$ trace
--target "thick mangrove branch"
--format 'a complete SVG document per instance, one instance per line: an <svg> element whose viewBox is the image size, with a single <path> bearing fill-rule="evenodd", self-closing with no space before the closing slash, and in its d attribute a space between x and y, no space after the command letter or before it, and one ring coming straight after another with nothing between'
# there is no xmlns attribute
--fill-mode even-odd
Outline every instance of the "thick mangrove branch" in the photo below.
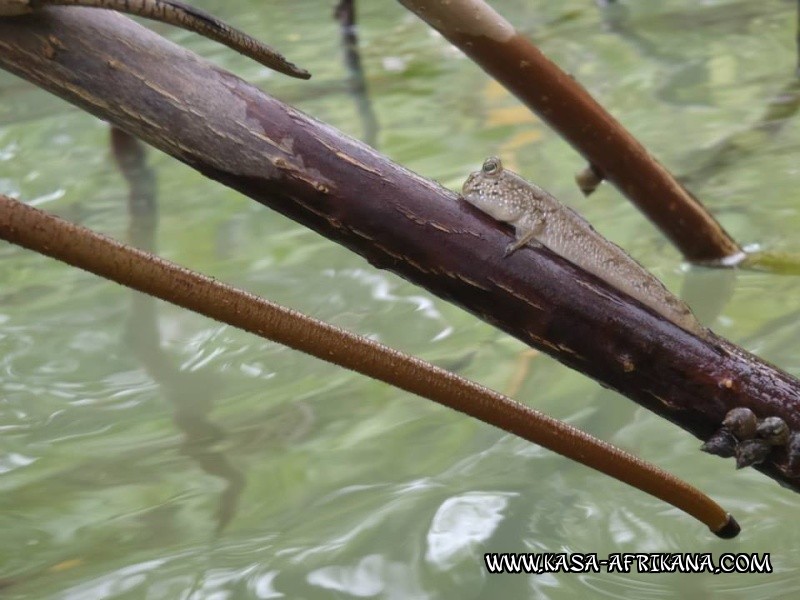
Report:
<svg viewBox="0 0 800 600"><path fill-rule="evenodd" d="M778 416L794 431L800 431L800 381L710 333L700 338L661 318L622 293L543 248L526 247L504 259L503 252L513 232L460 200L456 194L395 164L372 149L311 118L117 14L78 9L53 9L12 22L0 20L0 65L125 130L204 173L358 253L374 265L395 272L619 392L706 441L718 429L729 409L746 405L760 418ZM786 450L776 448L758 468L794 489L800 489L800 468L789 464Z"/></svg>
<svg viewBox="0 0 800 600"><path fill-rule="evenodd" d="M675 245L691 261L733 262L743 257L743 252L707 210L613 117L573 78L548 59L539 49L482 0L399 0L402 4L437 30L538 115L584 156L596 174L610 181L638 207Z"/></svg>
<svg viewBox="0 0 800 600"><path fill-rule="evenodd" d="M737 522L719 506L701 492L660 469L570 426L468 380L414 357L248 293L62 220L0 194L0 238L52 257L71 265L332 363L380 380L476 418L591 467L666 501L701 521L720 537L733 537L740 531Z"/></svg>

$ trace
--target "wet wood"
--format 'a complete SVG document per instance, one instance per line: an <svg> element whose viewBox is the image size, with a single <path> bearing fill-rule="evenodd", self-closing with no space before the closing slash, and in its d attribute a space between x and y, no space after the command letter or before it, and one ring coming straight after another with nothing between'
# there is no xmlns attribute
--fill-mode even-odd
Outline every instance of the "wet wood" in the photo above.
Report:
<svg viewBox="0 0 800 600"><path fill-rule="evenodd" d="M796 379L712 334L702 340L671 324L624 295L543 248L525 247L504 260L503 251L514 233L460 200L456 194L399 166L364 145L282 103L262 91L118 15L92 11L55 9L11 23L0 20L0 65L107 120L213 178L286 215L359 254L376 267L391 270L623 394L705 440L719 427L727 411L738 406L748 406L760 417L781 416L793 431L800 431L800 385ZM785 451L776 449L759 469L792 488L800 491L800 472L791 471ZM732 463L720 461L720 468L734 468Z"/></svg>

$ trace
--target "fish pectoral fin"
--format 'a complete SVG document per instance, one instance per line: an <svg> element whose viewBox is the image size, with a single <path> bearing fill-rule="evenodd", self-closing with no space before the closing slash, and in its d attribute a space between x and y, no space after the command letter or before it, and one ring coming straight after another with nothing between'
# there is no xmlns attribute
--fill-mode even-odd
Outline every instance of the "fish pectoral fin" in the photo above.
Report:
<svg viewBox="0 0 800 600"><path fill-rule="evenodd" d="M533 246L537 246L542 245L534 238L540 228L531 228L533 229L526 230L522 232L518 232L517 237L514 242L511 242L506 248L503 256L506 257L510 255L520 248L529 244Z"/></svg>

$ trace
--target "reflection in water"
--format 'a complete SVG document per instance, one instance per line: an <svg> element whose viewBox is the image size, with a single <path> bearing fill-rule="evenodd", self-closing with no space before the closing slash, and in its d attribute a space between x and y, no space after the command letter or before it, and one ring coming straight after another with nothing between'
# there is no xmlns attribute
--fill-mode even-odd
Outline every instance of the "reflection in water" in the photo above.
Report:
<svg viewBox="0 0 800 600"><path fill-rule="evenodd" d="M732 179L737 168L770 151L774 153L775 140L784 129L794 122L794 118L800 108L800 79L794 78L770 99L763 114L746 128L740 129L722 139L711 146L694 153L690 160L694 167L678 178L683 184L698 187L715 178L722 176L728 179ZM741 265L744 268L767 270L776 274L797 275L800 271L800 254L760 251L750 252ZM734 281L730 280L724 289L728 290L733 287Z"/></svg>
<svg viewBox="0 0 800 600"><path fill-rule="evenodd" d="M698 58L690 61L679 55L664 51L661 46L642 35L630 23L630 8L621 3L605 3L601 16L604 28L632 46L642 60L666 66L667 75L654 91L657 96L672 104L710 104L709 89L700 87L696 83L707 79L706 62ZM692 96L686 97L687 90L691 90Z"/></svg>
<svg viewBox="0 0 800 600"><path fill-rule="evenodd" d="M763 114L747 128L741 129L723 138L712 146L693 153L690 159L691 169L678 177L682 184L696 188L704 184L709 180L735 168L765 150L767 146L793 119L800 107L800 80L793 78L769 101ZM736 269L722 269L720 273L710 274L704 269L689 270L680 296L689 304L704 325L711 326L722 312L732 297L736 281ZM604 25L607 29L634 46L642 55L651 61L672 64L679 63L678 59L662 51L658 46L639 34L629 23L629 9L623 5L600 2L604 9L601 13ZM661 88L671 94L674 90L697 89L697 85L686 82L685 72L680 82L672 78ZM797 262L797 257L785 256L774 272L779 272ZM798 1L798 34L800 37L800 1ZM728 18L744 19L744 14L737 13ZM714 86L702 86L708 91ZM699 65L705 67L707 60ZM795 275L796 268L789 272Z"/></svg>
<svg viewBox="0 0 800 600"><path fill-rule="evenodd" d="M793 79L770 99L762 116L748 127L727 136L709 148L703 149L691 162L697 166L678 177L685 184L701 184L726 170L730 170L747 159L765 151L767 144L789 124L800 108L800 80Z"/></svg>
<svg viewBox="0 0 800 600"><path fill-rule="evenodd" d="M796 40L797 58L796 67L797 73L800 77L800 0L797 0L796 5L797 5L796 22Z"/></svg>
<svg viewBox="0 0 800 600"><path fill-rule="evenodd" d="M698 320L705 326L713 330L715 323L732 298L736 287L738 269L731 268L725 269L711 269L700 267L691 267L686 271L681 290L680 297L689 304Z"/></svg>
<svg viewBox="0 0 800 600"><path fill-rule="evenodd" d="M718 591L751 600L798 597L800 586L790 548L800 547L800 535L790 527L797 502L757 474L735 473L695 450L699 443L617 397L595 398L596 432L634 450L658 444L658 463L712 487L716 494L758 524L731 550L675 527L674 516L586 472L549 459L538 447L524 445L430 407L359 384L332 370L277 367L283 355L264 344L237 345L235 363L256 366L235 381L269 379L272 395L264 405L254 384L229 382L211 418L225 427L225 453L248 477L235 517L215 544L211 562L203 530L211 529L208 508L184 491L193 472L214 488L206 497L212 505L224 484L174 456L177 434L150 379L127 350L118 350L117 308L100 286L22 256L12 260L21 277L4 282L2 293L22 292L0 301L10 320L4 327L2 439L21 456L47 458L6 473L0 522L7 560L0 560L2 578L30 572L17 587L0 591L2 598L184 598L200 570L205 577L192 598L357 598L330 588L347 585L348 577L378 576L384 591L374 598L445 598L706 597ZM623 3L645 16L630 24L651 41L662 35L689 60L704 55L727 68L727 86L745 80L746 89L723 88L725 102L711 109L679 108L662 122L653 114L652 87L669 67L633 57L629 42L598 31L592 0L558 3L498 1L498 7L535 23L549 9L591 15L591 26L542 32L557 53L608 65L605 83L614 108L632 129L664 135L657 154L681 156L693 131L717 140L748 124L724 115L731 102L755 109L779 88L795 60L787 40L793 32L794 2L748 2L747 16L756 33L743 32L730 16L743 13L744 2ZM381 143L387 153L440 173L460 172L460 155L467 151L482 159L488 145L504 143L515 124L487 127L482 121L437 99L454 90L470 106L477 68L443 49L427 30L388 7L369 16L374 33L370 56L400 56L412 65L442 65L393 80L382 90L369 81L375 108L397 104L392 122L381 118ZM265 241L260 255L244 256L228 240L221 246L250 268L248 277L312 279L320 284L286 296L289 302L318 294L318 302L335 303L337 294L389 318L371 331L444 359L478 353L468 373L502 386L517 346L455 310L431 315L410 286L384 287L368 278L340 282L318 275L328 269L368 273L359 258L331 263L330 253ZM74 198L83 197L93 225L118 231L119 204L106 196L113 178L102 159L105 128L41 91L3 97L0 122L12 122L32 111L52 118L3 128L2 148L19 145L13 158L0 163L2 184L30 199L64 188L66 199L51 203L62 215ZM491 577L481 565L483 551L600 552L642 551L655 546L662 552L772 551L777 571L771 575L573 574ZM351 110L340 116L343 88L333 20L324 18L335 2L302 2L315 10L296 10L296 3L247 1L245 11L274 10L263 23L278 23L279 35L298 35L291 53L314 67L316 84L292 86L270 79L282 98L323 116L336 114L346 128L362 131ZM740 273L727 332L795 374L799 365L796 279ZM494 534L457 567L442 574L425 560L427 535L437 511L451 499L482 492L513 495ZM739 231L753 232L752 219L764 218L760 231L789 237L798 225L797 206L790 200L798 178L791 151L776 145L751 174L738 166L725 171L717 189L724 198L743 185L775 192L743 207ZM588 422L585 401L597 387L540 355L524 388L525 399L581 425ZM161 161L183 188L168 200L199 208L175 229L168 251L203 262L207 248L187 247L179 232L251 216L226 205L178 166ZM529 153L566 182L574 167L573 155L553 136L544 136ZM311 435L285 453L276 438L295 429L296 398L307 398L318 422ZM48 376L39 368L57 354L45 348L50 330L82 364L75 376ZM300 252L304 258L283 269L261 269L265 255ZM609 231L627 241L642 221L626 212ZM73 558L85 558L82 568L49 575L34 568ZM665 272L673 265L643 245L644 260ZM225 340L195 337L205 358ZM420 343L450 326L455 332L436 347ZM123 377L128 378L125 390L141 406L121 412ZM712 10L719 24L713 32L697 32ZM408 129L408 121L421 115L438 126ZM635 517L655 510L658 532ZM423 337L407 325L426 321ZM96 359L104 352L122 356L106 363ZM258 33L265 39L277 39L268 26ZM714 270L698 269L698 277L717 275ZM213 365L232 357L229 347ZM69 136L72 146L59 145L58 139ZM279 426L271 407L281 408ZM791 141L791 123L781 139ZM240 277L229 266L224 277Z"/></svg>
<svg viewBox="0 0 800 600"><path fill-rule="evenodd" d="M600 13L602 24L605 30L616 35L636 49L641 57L659 62L674 62L675 57L666 54L655 44L637 32L629 23L630 15L630 10L628 6L614 2L609 2L605 0L598 0L597 4L603 9Z"/></svg>
<svg viewBox="0 0 800 600"><path fill-rule="evenodd" d="M211 447L225 436L223 430L208 420L207 416L222 387L217 377L208 372L196 371L182 372L161 348L157 319L155 299L134 291L127 326L127 337L132 351L151 378L159 383L174 408L173 422L186 435L181 449L184 454L196 462L203 471L224 481L226 486L221 495L216 516L216 535L220 534L235 514L239 498L245 486L245 476L220 452ZM154 251L157 220L155 175L146 162L143 144L119 129L111 128L111 141L114 157L130 188L128 207L130 218L129 236L132 244L150 252Z"/></svg>
<svg viewBox="0 0 800 600"><path fill-rule="evenodd" d="M340 0L334 11L334 15L341 25L341 32L345 63L349 74L348 81L349 90L355 101L363 129L363 141L374 148L377 148L377 138L379 127L369 95L358 46L355 0Z"/></svg>

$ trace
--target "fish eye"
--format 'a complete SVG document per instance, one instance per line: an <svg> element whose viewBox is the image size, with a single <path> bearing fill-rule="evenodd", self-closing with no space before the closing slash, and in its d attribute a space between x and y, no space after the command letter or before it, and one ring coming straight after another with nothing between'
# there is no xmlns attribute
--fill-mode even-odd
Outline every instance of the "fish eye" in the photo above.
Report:
<svg viewBox="0 0 800 600"><path fill-rule="evenodd" d="M502 170L502 164L499 158L495 157L491 157L486 159L482 167L482 172L487 175L494 175L498 173Z"/></svg>

